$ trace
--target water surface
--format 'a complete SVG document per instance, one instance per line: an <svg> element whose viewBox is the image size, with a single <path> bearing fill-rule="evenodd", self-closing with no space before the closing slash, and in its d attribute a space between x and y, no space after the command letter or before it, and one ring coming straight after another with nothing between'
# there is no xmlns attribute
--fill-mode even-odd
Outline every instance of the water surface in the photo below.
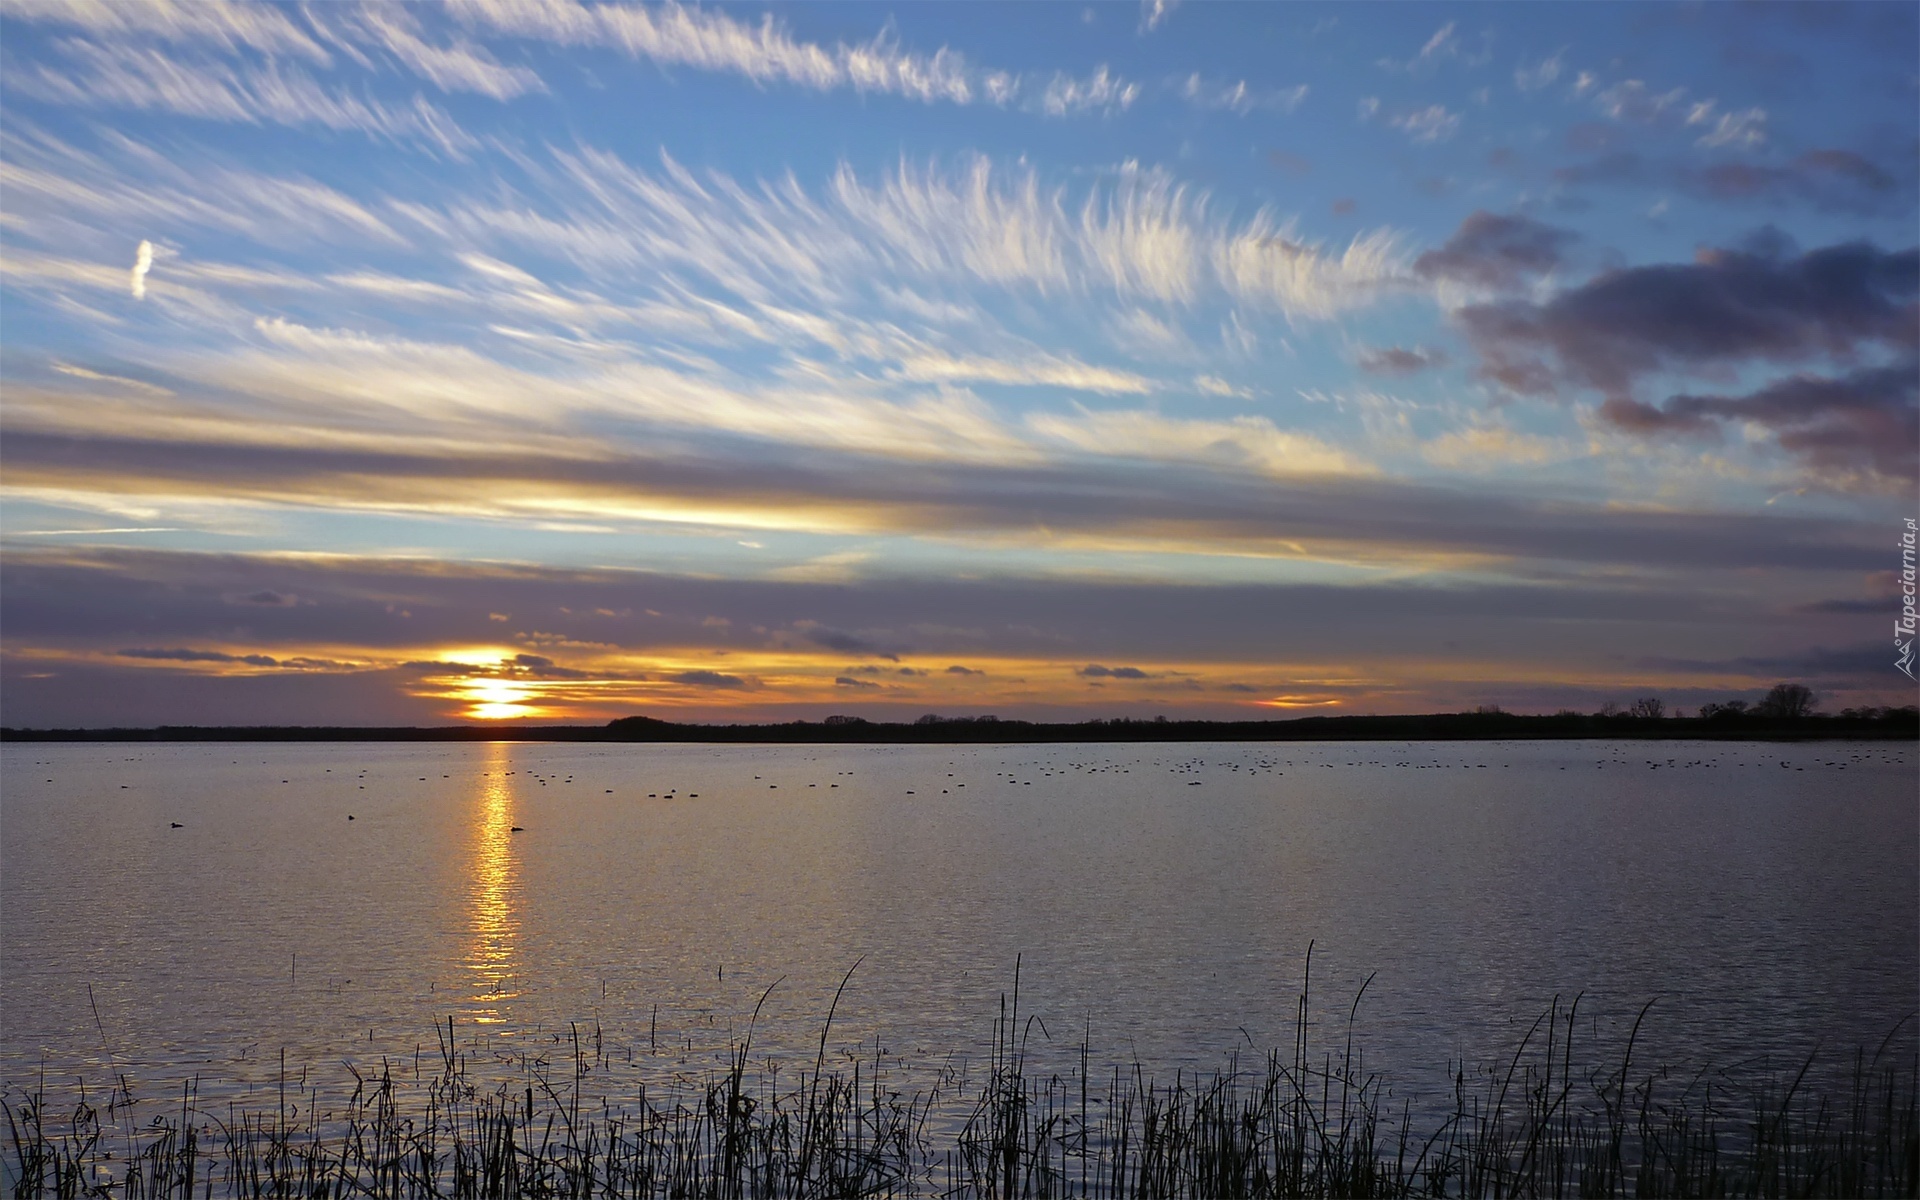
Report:
<svg viewBox="0 0 1920 1200"><path fill-rule="evenodd" d="M811 1064L835 986L856 962L828 1039L836 1056L880 1049L913 1068L983 1053L1016 969L1037 1055L1066 1051L1087 1036L1095 1060L1214 1069L1235 1049L1289 1047L1309 941L1317 1037L1338 1038L1361 982L1373 974L1358 1020L1370 1065L1409 1081L1498 1055L1555 998L1577 995L1603 1038L1657 998L1646 1036L1660 1054L1721 1062L1876 1042L1920 1002L1920 819L1911 749L1905 745L1533 742L840 747L497 744L7 745L0 754L0 1081L127 1074L151 1095L197 1075L202 1094L262 1088L286 1061L338 1075L344 1062L409 1061L453 1017L458 1039L506 1072L598 1036L609 1082L712 1065L774 982L755 1033L756 1057Z"/></svg>

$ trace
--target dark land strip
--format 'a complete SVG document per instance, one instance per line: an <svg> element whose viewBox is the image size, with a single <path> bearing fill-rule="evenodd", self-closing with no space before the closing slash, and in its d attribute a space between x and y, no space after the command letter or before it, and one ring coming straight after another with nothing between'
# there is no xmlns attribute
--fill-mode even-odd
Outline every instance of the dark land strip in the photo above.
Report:
<svg viewBox="0 0 1920 1200"><path fill-rule="evenodd" d="M0 728L0 742L457 742L466 741L901 744L1567 740L1593 739L1774 741L1789 742L1838 739L1912 742L1920 738L1920 710L1911 707L1787 718L1742 714L1663 718L1586 714L1526 715L1495 712L1383 716L1313 716L1282 720L1223 721L1125 718L1068 723L1046 723L990 717L924 717L912 722L882 722L850 717L768 724L683 724L645 716L622 717L603 725L501 723L426 727L266 726L162 726L151 728L50 729Z"/></svg>

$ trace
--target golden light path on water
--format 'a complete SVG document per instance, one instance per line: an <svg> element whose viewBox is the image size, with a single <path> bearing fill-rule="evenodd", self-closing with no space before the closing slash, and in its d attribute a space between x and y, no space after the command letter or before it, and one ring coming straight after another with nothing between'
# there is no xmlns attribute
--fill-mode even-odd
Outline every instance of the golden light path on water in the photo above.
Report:
<svg viewBox="0 0 1920 1200"><path fill-rule="evenodd" d="M510 744L501 742L487 743L480 789L474 800L470 858L469 922L471 938L466 960L475 993L470 997L469 1018L483 1025L502 1021L501 1006L519 995L514 986L519 924L516 906L518 887L517 866L512 843L513 815Z"/></svg>

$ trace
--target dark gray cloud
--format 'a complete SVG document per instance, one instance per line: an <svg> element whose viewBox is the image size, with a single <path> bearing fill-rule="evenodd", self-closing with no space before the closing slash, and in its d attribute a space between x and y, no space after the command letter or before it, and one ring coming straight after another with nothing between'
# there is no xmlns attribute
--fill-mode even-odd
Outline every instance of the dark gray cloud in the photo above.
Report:
<svg viewBox="0 0 1920 1200"><path fill-rule="evenodd" d="M230 653L180 648L176 649L158 648L135 648L118 650L118 655L125 658L200 663L234 663L265 667L279 666L278 660L270 656L258 654L235 655Z"/></svg>
<svg viewBox="0 0 1920 1200"><path fill-rule="evenodd" d="M517 677L545 680L571 680L608 677L605 672L590 672L558 665L549 657L523 653L515 656L507 673ZM645 675L621 674L621 678L631 680L645 680Z"/></svg>
<svg viewBox="0 0 1920 1200"><path fill-rule="evenodd" d="M1771 531L1791 560L1821 553L1842 570L1629 571L1544 576L1535 582L1434 584L1396 580L1387 586L1216 584L1056 578L879 578L855 588L835 582L710 578L614 569L578 570L377 559L313 559L122 550L11 550L0 567L0 618L11 685L0 690L0 711L8 724L48 725L80 693L62 690L79 666L58 654L182 648L277 659L278 669L235 676L319 677L325 671L377 677L381 687L418 690L420 676L475 677L574 669L561 646L570 641L597 642L596 657L632 656L631 668L738 703L748 695L775 706L783 697L742 669L662 670L649 657L682 663L689 648L706 646L740 655L791 653L791 613L835 611L850 628L914 629L929 662L906 666L969 680L980 657L1058 664L1051 678L1106 684L1114 695L1157 685L1124 672L1174 679L1203 663L1250 665L1222 676L1251 683L1251 664L1338 663L1339 674L1394 675L1428 654L1479 662L1486 677L1536 678L1544 663L1566 680L1617 675L1619 663L1642 656L1698 657L1705 644L1731 656L1766 654L1767 648L1846 643L1880 627L1885 611L1812 611L1807 606L1853 590L1888 561L1883 529L1846 523L1729 517L1725 537L1735 543ZM196 681L174 706L157 701L138 722L254 720L213 693ZM303 597L298 608L266 609L239 648L226 595L256 590L270 576ZM480 667L437 661L421 648L436 645L518 646L527 660ZM421 659L401 669L320 663L322 646L352 647L369 660ZM123 671L184 680L188 661L127 659ZM898 667L866 664L841 670L845 679L899 679ZM1625 512L1621 537L1657 536L1660 526ZM299 720L355 719L345 701ZM1233 690L1208 689L1222 706L1235 702ZM636 614L618 622L594 615L596 609ZM717 614L730 622L724 633L702 624ZM314 684L319 698L350 694ZM411 618L389 611L403 597ZM145 683L129 695L160 696ZM1093 665L1108 675L1071 675ZM1862 686L1886 683L1878 670Z"/></svg>
<svg viewBox="0 0 1920 1200"><path fill-rule="evenodd" d="M1853 615L1884 614L1898 610L1898 605L1882 600L1846 599L1835 598L1812 602L1798 606L1796 611L1812 615L1843 614Z"/></svg>
<svg viewBox="0 0 1920 1200"><path fill-rule="evenodd" d="M1638 661L1649 669L1693 671L1734 675L1750 674L1775 675L1782 679L1842 686L1854 683L1862 676L1879 676L1891 671L1894 658L1889 641L1866 642L1836 647L1816 646L1790 652L1741 656L1722 659L1706 659L1690 657L1647 657Z"/></svg>
<svg viewBox="0 0 1920 1200"><path fill-rule="evenodd" d="M1664 371L1698 371L1748 363L1794 364L1817 359L1843 360L1877 348L1911 349L1917 337L1914 297L1920 289L1920 250L1884 251L1860 241L1794 254L1783 252L1777 240L1748 250L1705 249L1691 263L1650 265L1609 271L1543 301L1514 299L1462 309L1458 319L1481 357L1483 373L1517 393L1549 394L1566 385L1626 396L1641 377Z"/></svg>
<svg viewBox="0 0 1920 1200"><path fill-rule="evenodd" d="M1916 189L1916 175L1910 165L1877 161L1857 151L1843 148L1812 149L1780 164L1739 160L1702 165L1686 160L1651 159L1631 151L1617 150L1553 171L1554 181L1565 186L1648 186L1674 190L1712 203L1783 207L1801 204L1820 212L1862 216L1903 214L1912 211ZM1593 142L1575 148L1600 150L1605 143Z"/></svg>
<svg viewBox="0 0 1920 1200"><path fill-rule="evenodd" d="M1479 209L1468 216L1443 246L1420 256L1414 263L1415 273L1427 279L1455 281L1493 289L1508 289L1562 266L1567 249L1578 239L1577 235L1519 215L1501 215Z"/></svg>
<svg viewBox="0 0 1920 1200"><path fill-rule="evenodd" d="M945 673L949 674L966 676L967 675L982 675L986 673L982 670L970 668L963 665L955 664L949 666L945 669Z"/></svg>
<svg viewBox="0 0 1920 1200"><path fill-rule="evenodd" d="M230 597L231 602L238 604L271 607L289 607L298 604L298 597L270 589L262 589L240 596Z"/></svg>
<svg viewBox="0 0 1920 1200"><path fill-rule="evenodd" d="M1356 356L1355 363L1363 370L1378 374L1397 375L1408 375L1446 365L1450 359L1442 349L1424 347L1408 348L1396 346L1364 349Z"/></svg>
<svg viewBox="0 0 1920 1200"><path fill-rule="evenodd" d="M221 674L88 664L62 664L57 668L0 658L0 719L9 726L47 728L149 727L161 724L248 725L436 726L450 723L438 702L411 694L412 677L400 671L340 673L286 671Z"/></svg>
<svg viewBox="0 0 1920 1200"><path fill-rule="evenodd" d="M1735 162L1713 164L1697 173L1695 190L1713 200L1801 201L1826 211L1865 213L1884 211L1901 201L1902 192L1910 192L1891 173L1854 151L1839 149L1819 149L1804 153L1783 166Z"/></svg>
<svg viewBox="0 0 1920 1200"><path fill-rule="evenodd" d="M1485 554L1527 562L1551 561L1690 568L1733 566L1854 567L1867 553L1860 527L1829 521L1687 513L1627 513L1565 493L1542 496L1373 478L1282 479L1256 472L1176 464L1066 463L1027 467L944 463L896 464L822 452L775 462L686 457L603 461L549 458L534 452L483 458L446 458L301 447L245 447L60 435L17 429L0 438L0 466L15 486L116 487L161 493L180 488L304 500L359 495L485 495L560 487L625 505L760 507L798 514L830 510L838 522L860 517L877 530L940 533L1031 531L1039 513L1049 529L1062 533L1279 543L1331 541L1376 561L1404 551ZM1579 318L1593 302L1580 290L1580 303L1488 310L1517 331L1505 341L1491 328L1483 341L1498 366L1545 355L1543 388L1552 381L1551 354L1562 329L1574 355L1631 339L1605 320L1590 334ZM296 628L311 606L255 610L256 628ZM861 653L876 638L812 623L821 636L853 637L848 653ZM842 627L854 624L832 606L836 595L822 604ZM386 595L378 600L412 612L404 595ZM1660 360L1658 334L1639 358ZM495 611L518 612L503 601Z"/></svg>
<svg viewBox="0 0 1920 1200"><path fill-rule="evenodd" d="M1147 672L1136 667L1126 666L1111 668L1097 664L1088 664L1087 666L1077 669L1075 674L1087 678L1109 678L1133 680L1143 680L1152 678Z"/></svg>
<svg viewBox="0 0 1920 1200"><path fill-rule="evenodd" d="M758 686L755 680L735 675L706 670L692 670L665 676L669 682L702 688L729 690L746 690Z"/></svg>
<svg viewBox="0 0 1920 1200"><path fill-rule="evenodd" d="M635 570L465 566L387 559L316 559L293 566L270 556L102 550L10 553L0 565L0 621L9 645L194 646L230 636L232 610L220 598L258 574L292 571L307 602L254 627L247 648L282 657L322 644L407 656L427 645L520 643L533 655L562 640L610 640L627 653L670 652L723 636L701 624L716 613L729 619L728 648L777 650L789 614L833 606L863 627L917 629L934 661L1005 653L1098 664L1156 659L1295 656L1311 647L1316 631L1371 639L1384 621L1399 629L1417 617L1428 638L1444 628L1523 638L1530 622L1585 621L1603 629L1755 619L1751 580L1767 560L1743 553L1725 560L1739 568L1718 581L1696 573L1611 572L1595 578L1548 576L1535 583L1369 586L1175 583L1019 578L881 578L854 588L831 582L705 578ZM1802 593L1773 592L1783 603L1822 599L1887 564L1884 531L1871 525L1789 518L1728 517L1697 530L1700 560L1715 561L1706 543L1717 527L1728 544L1770 537L1807 579ZM1662 513L1621 513L1621 538L1659 539ZM595 608L660 613L612 624L591 614ZM414 617L402 619L387 609L393 596L405 596ZM430 661L419 669L449 673L469 668ZM500 610L517 614L508 626L489 619Z"/></svg>
<svg viewBox="0 0 1920 1200"><path fill-rule="evenodd" d="M808 642L826 648L852 654L864 654L894 662L899 662L900 653L884 648L868 638L848 631L832 628L811 620L794 621L794 626Z"/></svg>
<svg viewBox="0 0 1920 1200"><path fill-rule="evenodd" d="M846 675L835 677L835 686L859 689L879 690L880 685L874 682L857 679Z"/></svg>
<svg viewBox="0 0 1920 1200"><path fill-rule="evenodd" d="M1747 422L1771 429L1781 447L1815 469L1831 472L1867 468L1886 476L1910 480L1920 477L1920 362L1907 360L1890 367L1863 370L1837 377L1817 377L1797 374L1741 396L1677 395L1656 406L1616 396L1605 401L1599 412L1617 427L1639 434L1719 435L1723 422Z"/></svg>

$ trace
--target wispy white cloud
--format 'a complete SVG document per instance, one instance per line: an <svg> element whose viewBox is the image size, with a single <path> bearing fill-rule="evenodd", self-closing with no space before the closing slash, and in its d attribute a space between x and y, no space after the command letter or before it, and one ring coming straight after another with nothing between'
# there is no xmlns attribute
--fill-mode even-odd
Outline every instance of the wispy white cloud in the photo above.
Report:
<svg viewBox="0 0 1920 1200"><path fill-rule="evenodd" d="M568 45L606 46L663 64L738 74L762 83L783 82L825 91L840 88L894 92L925 101L971 102L980 96L973 73L961 57L946 51L928 57L900 50L879 39L859 46L824 46L795 39L770 18L750 25L717 11L679 5L581 4L568 0L535 0L525 4L501 0L460 0L452 10L467 23L501 34Z"/></svg>
<svg viewBox="0 0 1920 1200"><path fill-rule="evenodd" d="M526 93L547 91L536 72L524 66L503 66L488 50L463 39L454 39L441 46L426 41L408 6L375 3L343 12L361 38L394 56L416 74L446 92L469 91L504 101Z"/></svg>
<svg viewBox="0 0 1920 1200"><path fill-rule="evenodd" d="M175 395L170 389L145 381L63 362L56 361L50 364L52 370L58 373L94 382L108 383L148 394L166 397Z"/></svg>
<svg viewBox="0 0 1920 1200"><path fill-rule="evenodd" d="M1237 386L1218 376L1207 374L1195 375L1194 386L1203 393L1219 397L1249 400L1255 398L1251 389Z"/></svg>
<svg viewBox="0 0 1920 1200"><path fill-rule="evenodd" d="M1181 325L1175 321L1138 307L1131 307L1122 310L1111 319L1110 326L1111 340L1116 347L1137 360L1151 357L1181 359L1192 358L1195 348Z"/></svg>
<svg viewBox="0 0 1920 1200"><path fill-rule="evenodd" d="M1069 231L1058 192L1043 192L1035 175L1028 171L997 181L990 160L981 156L955 177L930 166L918 170L905 163L878 184L866 184L845 164L834 175L830 190L837 207L858 226L856 234L876 239L881 252L897 264L933 274L948 274L958 269L983 280L1002 284L1023 283L1044 287L1066 283Z"/></svg>
<svg viewBox="0 0 1920 1200"><path fill-rule="evenodd" d="M216 355L187 356L171 364L174 372L246 398L252 417L236 414L235 435L291 443L312 440L321 428L379 445L445 452L465 444L480 448L503 436L518 438L528 448L594 460L617 451L624 437L609 441L608 430L625 430L645 446L661 431L731 435L771 444L828 448L893 458L974 461L1034 459L1035 453L978 399L951 388L898 400L848 377L747 385L723 372L693 371L628 359L592 363L569 357L545 372L511 364L462 345L306 326L283 319L257 321L253 347ZM286 414L277 431L257 427L261 404ZM578 423L591 416L601 432L588 435Z"/></svg>
<svg viewBox="0 0 1920 1200"><path fill-rule="evenodd" d="M1227 317L1221 324L1221 344L1226 350L1243 358L1251 357L1258 350L1259 342L1258 334L1243 321L1240 313L1237 309L1229 312Z"/></svg>
<svg viewBox="0 0 1920 1200"><path fill-rule="evenodd" d="M1151 32L1159 28L1180 6L1182 0L1141 0L1140 32Z"/></svg>
<svg viewBox="0 0 1920 1200"><path fill-rule="evenodd" d="M1582 71L1575 89L1576 96L1592 90L1594 105L1600 113L1616 121L1646 125L1705 127L1695 143L1701 146L1755 149L1768 141L1766 110L1756 107L1735 111L1722 111L1716 98L1689 101L1685 86L1657 92L1641 79L1628 79L1594 91L1599 82L1591 75Z"/></svg>
<svg viewBox="0 0 1920 1200"><path fill-rule="evenodd" d="M1264 214L1214 248L1216 271L1239 298L1274 305L1290 317L1323 319L1370 303L1407 279L1406 263L1396 235L1386 230L1356 236L1342 252L1329 252L1319 244L1299 239L1292 226L1280 225Z"/></svg>
<svg viewBox="0 0 1920 1200"><path fill-rule="evenodd" d="M1437 30L1422 47L1416 57L1416 61L1429 62L1456 54L1458 46L1457 23L1449 22Z"/></svg>
<svg viewBox="0 0 1920 1200"><path fill-rule="evenodd" d="M233 106L212 96L206 82L179 78L193 72L206 73L206 64L173 64L153 46L155 42L231 59L251 52L263 61L246 64L256 73L227 72L245 82L226 86L272 119L290 123L316 119L332 128L353 127L391 137L410 123L405 116L335 92L328 107L334 114L288 121L286 110L271 110L272 76L258 73L286 57L303 59L316 67L333 67L341 56L369 70L376 67L366 51L387 55L443 91L475 92L503 100L546 89L536 73L527 67L501 65L487 49L459 37L438 44L425 36L413 11L404 5L343 3L299 10L277 5L226 0L147 0L126 4L103 0L30 0L7 8L9 17L78 29L85 34L97 69L102 57L119 56L119 71L143 78L148 87L171 93L173 111L222 119L252 119L230 113ZM442 118L427 125L446 133L448 123ZM96 70L94 79L109 79L117 72ZM62 48L74 54L79 43L66 42Z"/></svg>
<svg viewBox="0 0 1920 1200"><path fill-rule="evenodd" d="M1716 101L1708 100L1695 104L1690 108L1686 123L1691 126L1707 125L1707 130L1697 140L1697 144L1706 147L1721 147L1730 146L1742 149L1756 149L1768 141L1767 125L1768 115L1765 110L1755 107L1736 112L1715 112Z"/></svg>
<svg viewBox="0 0 1920 1200"><path fill-rule="evenodd" d="M1050 116L1070 116L1093 112L1108 113L1129 108L1139 95L1139 86L1111 74L1105 66L1101 66L1090 76L1076 77L1063 72L1056 73L1047 83L1039 99L1039 109Z"/></svg>
<svg viewBox="0 0 1920 1200"><path fill-rule="evenodd" d="M255 124L265 122L353 131L390 141L431 146L457 157L479 144L446 113L417 95L410 104L398 107L322 85L298 66L271 60L256 66L177 58L156 47L110 45L67 39L58 44L70 65L65 70L42 64L35 72L18 72L11 85L41 100L80 107L158 110L209 120Z"/></svg>
<svg viewBox="0 0 1920 1200"><path fill-rule="evenodd" d="M649 427L728 435L769 443L813 446L895 460L1015 465L1085 456L1202 464L1282 477L1369 474L1371 468L1315 436L1279 428L1266 419L1190 420L1149 411L1034 413L1010 423L962 392L943 392L903 404L846 386L749 390L629 361L555 375L534 374L461 347L271 321L257 324L258 345L238 353L173 355L173 373L204 385L180 409L121 408L112 417L122 436L162 439L191 435L199 444L330 448L427 456L471 457L509 436L528 453L578 463L584 480L596 463L621 461L658 438ZM602 512L615 502L588 489L571 496L497 496L504 511ZM31 398L12 413L11 428L57 430L74 425L73 407L52 396L39 404ZM1085 372L1084 366L1059 361L1021 366L1015 373L1044 378L1054 372ZM244 395L246 405L223 416L204 397ZM392 505L407 494L403 491L359 500L376 507ZM581 414L596 415L591 435L576 422ZM998 368L975 362L966 372L992 375ZM632 430L609 440L605 430Z"/></svg>
<svg viewBox="0 0 1920 1200"><path fill-rule="evenodd" d="M1443 105L1436 104L1397 115L1390 119L1389 124L1405 132L1416 142L1429 144L1450 139L1458 132L1462 119L1460 114L1447 110Z"/></svg>
<svg viewBox="0 0 1920 1200"><path fill-rule="evenodd" d="M1144 295L1167 301L1186 301L1192 299L1204 261L1203 250L1207 238L1205 204L1161 173L1130 171L1120 188L1102 197L1089 197L1081 213L1077 240L1087 260L1123 295Z"/></svg>
<svg viewBox="0 0 1920 1200"><path fill-rule="evenodd" d="M1246 416L1226 420L1182 419L1147 410L1095 412L1083 409L1073 413L1030 414L1025 424L1038 435L1085 453L1114 457L1207 464L1249 470L1276 476L1359 475L1372 473L1368 464L1312 435L1280 429L1264 417Z"/></svg>
<svg viewBox="0 0 1920 1200"><path fill-rule="evenodd" d="M205 260L175 258L169 265L169 276L201 284L253 291L310 291L317 287L316 281L304 274L285 269L268 268Z"/></svg>
<svg viewBox="0 0 1920 1200"><path fill-rule="evenodd" d="M538 212L525 203L462 202L429 220L472 237L537 247L594 272L628 273L641 266L693 273L757 303L781 294L808 296L821 303L869 293L876 277L895 287L915 281L948 281L1051 293L1074 290L1186 304L1211 293L1282 310L1294 318L1322 318L1370 302L1405 276L1396 238L1385 230L1363 233L1339 251L1305 241L1273 213L1261 211L1235 224L1212 214L1204 196L1179 186L1163 173L1131 169L1074 199L1062 188L1045 188L1030 168L1001 169L982 156L956 169L907 164L874 179L842 165L817 196L790 178L749 187L716 172L698 176L670 160L648 173L602 151L557 156L569 187L559 211Z"/></svg>
<svg viewBox="0 0 1920 1200"><path fill-rule="evenodd" d="M959 357L932 351L923 351L904 356L894 374L899 378L923 382L958 383L987 383L1007 385L1037 385L1108 394L1144 394L1153 390L1152 381L1131 372L1093 366L1066 355L1042 355L1016 360L1003 360L977 356Z"/></svg>
<svg viewBox="0 0 1920 1200"><path fill-rule="evenodd" d="M373 294L388 298L439 306L464 299L466 294L455 288L427 280L406 278L375 271L353 271L333 274L325 277L327 282L340 287Z"/></svg>
<svg viewBox="0 0 1920 1200"><path fill-rule="evenodd" d="M1515 69L1514 80L1516 88L1523 92L1537 91L1549 86L1559 79L1564 69L1564 49L1529 66L1523 63Z"/></svg>
<svg viewBox="0 0 1920 1200"><path fill-rule="evenodd" d="M1656 93L1643 80L1629 79L1600 90L1595 97L1595 104L1600 112L1611 119L1644 124L1659 121L1675 111L1684 100L1687 91L1684 87ZM1583 73L1582 80L1590 78Z"/></svg>
<svg viewBox="0 0 1920 1200"><path fill-rule="evenodd" d="M28 138L13 134L0 143L0 184L22 229L46 244L61 244L75 228L176 226L219 229L270 246L324 239L355 238L393 246L404 242L394 229L359 202L326 185L298 177L276 177L231 167L177 163L130 139L114 138L120 152L112 157L86 152L51 137Z"/></svg>
<svg viewBox="0 0 1920 1200"><path fill-rule="evenodd" d="M267 55L289 54L326 67L332 59L308 29L293 18L294 9L242 0L141 0L137 3L120 3L113 0L17 0L6 5L9 18L77 28L97 37L117 38L146 37L181 44L219 47L231 53L243 48Z"/></svg>
<svg viewBox="0 0 1920 1200"><path fill-rule="evenodd" d="M1449 21L1437 29L1411 58L1403 61L1389 57L1377 60L1377 66L1390 71L1419 75L1429 74L1446 61L1458 61L1469 67L1481 66L1490 60L1490 35L1482 34L1472 49L1459 35L1457 22Z"/></svg>
<svg viewBox="0 0 1920 1200"><path fill-rule="evenodd" d="M1297 110L1309 94L1309 85L1301 84L1290 88L1268 89L1251 87L1243 80L1230 84L1206 80L1196 71L1178 85L1179 94L1197 108L1224 110L1243 115L1256 110L1273 111L1291 114Z"/></svg>
<svg viewBox="0 0 1920 1200"><path fill-rule="evenodd" d="M1488 469L1511 466L1540 466L1580 456L1583 450L1564 440L1524 432L1502 425L1483 422L1443 434L1420 443L1420 454L1425 461L1453 470L1484 472Z"/></svg>
<svg viewBox="0 0 1920 1200"><path fill-rule="evenodd" d="M455 0L453 13L470 26L497 34L572 46L601 46L661 64L738 75L761 84L784 84L822 91L849 89L862 93L891 94L926 103L1013 105L1018 101L1054 117L1126 109L1138 94L1138 85L1116 78L1104 66L1086 78L1058 72L1042 79L973 65L961 54L944 47L930 55L903 48L884 32L865 42L826 45L796 38L770 16L750 25L719 11L670 2L662 5L607 3L588 5L569 0Z"/></svg>

